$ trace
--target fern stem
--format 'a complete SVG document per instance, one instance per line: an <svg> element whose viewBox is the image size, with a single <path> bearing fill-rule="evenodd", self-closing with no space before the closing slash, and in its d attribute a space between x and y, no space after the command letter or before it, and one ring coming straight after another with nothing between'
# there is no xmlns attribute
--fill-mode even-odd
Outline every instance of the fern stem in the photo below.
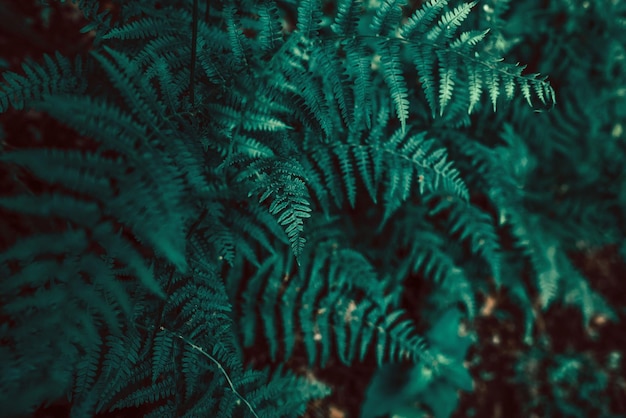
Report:
<svg viewBox="0 0 626 418"><path fill-rule="evenodd" d="M160 330L167 332L189 345L194 349L214 363L226 380L229 386L232 391L247 407L255 418L259 418L258 414L255 411L253 406L238 392L228 374L220 362L215 358L208 353L201 347L189 340L185 337L162 326L161 325Z"/></svg>
<svg viewBox="0 0 626 418"><path fill-rule="evenodd" d="M193 0L192 21L192 45L191 52L190 75L190 79L189 83L190 87L190 99L192 108L195 108L195 92L194 83L195 73L196 59L197 47L198 5L198 0Z"/></svg>

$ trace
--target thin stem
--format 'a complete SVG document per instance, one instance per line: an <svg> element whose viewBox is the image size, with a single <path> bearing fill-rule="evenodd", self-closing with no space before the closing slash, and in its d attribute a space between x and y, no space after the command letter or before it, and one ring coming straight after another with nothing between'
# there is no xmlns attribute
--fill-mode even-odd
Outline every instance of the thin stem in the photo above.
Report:
<svg viewBox="0 0 626 418"><path fill-rule="evenodd" d="M183 336L166 328L161 325L160 330L165 331L176 337L192 347L192 348L200 353L212 362L214 363L226 380L229 386L232 391L247 407L255 418L259 418L252 405L238 392L228 374L220 362L208 353L201 347L195 344Z"/></svg>
<svg viewBox="0 0 626 418"><path fill-rule="evenodd" d="M190 75L190 79L189 83L190 87L190 99L192 108L195 108L195 90L194 85L195 71L196 61L197 47L198 5L198 0L193 0L192 23L192 45L191 54Z"/></svg>

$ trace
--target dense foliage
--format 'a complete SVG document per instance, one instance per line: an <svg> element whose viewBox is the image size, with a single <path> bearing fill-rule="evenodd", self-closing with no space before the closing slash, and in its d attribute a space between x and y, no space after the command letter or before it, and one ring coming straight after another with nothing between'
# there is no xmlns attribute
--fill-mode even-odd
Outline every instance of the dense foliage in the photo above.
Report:
<svg viewBox="0 0 626 418"><path fill-rule="evenodd" d="M75 0L74 4L89 22L83 31L91 36L89 51L65 54L53 51L1 75L0 112L41 112L74 132L75 136L31 142L7 141L0 151L0 274L0 403L6 416L27 416L41 406L66 399L72 418L118 411L154 417L301 416L341 387L320 377L330 369L354 370L360 364L376 365L357 412L360 416L449 417L458 409L459 390L471 393L484 375L473 375L470 368L486 359L468 354L482 340L475 326L478 317L512 315L493 299L506 299L520 319L517 331L526 351L516 360L514 381L526 403L521 416L619 417L626 407L613 399L626 395L621 347L611 346L597 359L570 347L558 348L542 318L553 309L571 306L578 324L593 338L596 325L624 320L625 307L576 264L576 254L617 247L626 259L626 103L626 5L618 0L487 1L260 1L148 0L121 1ZM33 33L12 28L25 37Z"/></svg>

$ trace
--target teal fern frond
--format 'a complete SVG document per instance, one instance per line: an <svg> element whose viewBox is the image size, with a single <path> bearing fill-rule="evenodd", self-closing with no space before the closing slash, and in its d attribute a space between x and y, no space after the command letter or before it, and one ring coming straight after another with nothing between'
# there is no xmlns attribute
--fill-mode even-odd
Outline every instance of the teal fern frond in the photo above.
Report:
<svg viewBox="0 0 626 418"><path fill-rule="evenodd" d="M618 321L618 315L601 294L593 289L589 282L578 270L571 262L563 252L560 258L559 266L563 276L563 294L562 298L564 303L577 307L583 315L583 323L588 327L594 317L601 316L611 321Z"/></svg>
<svg viewBox="0 0 626 418"><path fill-rule="evenodd" d="M378 35L389 35L397 26L399 21L402 16L402 12L401 7L405 5L405 0L384 0L377 9L370 26L372 32Z"/></svg>
<svg viewBox="0 0 626 418"><path fill-rule="evenodd" d="M57 52L54 58L44 54L44 64L26 63L22 65L24 76L9 71L2 73L4 82L0 91L0 112L5 112L10 106L18 110L23 109L46 94L71 93L79 93L86 89L86 80L82 77L83 69L83 61L80 57L76 58L74 63Z"/></svg>
<svg viewBox="0 0 626 418"><path fill-rule="evenodd" d="M268 211L276 217L277 223L283 227L296 258L302 253L306 240L302 234L304 230L304 219L309 218L311 210L309 193L305 181L297 174L298 164L276 161L272 159L257 159L239 174L237 181L250 184L248 196L258 198L258 204L268 204Z"/></svg>
<svg viewBox="0 0 626 418"><path fill-rule="evenodd" d="M296 25L298 32L302 34L307 39L313 39L317 36L320 25L321 24L322 16L320 8L320 2L313 0L304 0L298 5L297 16L297 21Z"/></svg>
<svg viewBox="0 0 626 418"><path fill-rule="evenodd" d="M445 214L449 227L450 234L458 235L460 239L469 243L474 254L482 256L485 262L490 266L494 281L499 288L502 283L501 274L501 259L499 239L495 226L490 216L475 206L467 202L451 196L439 198L433 197L426 200L435 200L434 205L430 211L431 216L441 214Z"/></svg>
<svg viewBox="0 0 626 418"><path fill-rule="evenodd" d="M98 256L89 250L98 236L77 228L55 233L33 235L18 242L3 252L0 259L0 268L5 278L0 285L2 292L2 314L15 318L15 323L2 331L3 340L11 347L23 347L19 353L12 353L11 357L19 358L23 374L27 369L30 376L46 363L59 364L48 377L29 380L30 384L38 385L36 396L52 401L59 395L54 387L70 392L74 386L74 400L79 407L89 409L95 406L95 399L90 391L95 382L102 345L101 331L106 330L113 335L120 335L132 319L133 308L132 299L133 286L123 280L126 268L105 255ZM19 374L2 382L6 386L3 393L14 398L18 405L36 405L37 399L29 399L29 391L22 387L20 381L26 376ZM44 355L36 353L42 345L50 348ZM75 368L67 368L67 364L75 364Z"/></svg>
<svg viewBox="0 0 626 418"><path fill-rule="evenodd" d="M105 103L95 103L87 97L51 97L36 106L41 109L58 116L81 132L105 143L124 155L129 161L108 159L95 156L85 157L95 165L87 166L76 153L62 154L52 151L50 164L61 155L77 160L79 170L58 166L50 166L54 173L52 179L75 174L72 180L66 183L70 190L87 194L98 200L114 195L115 191L112 181L116 181L118 185L134 184L137 194L130 200L125 196L114 197L106 208L107 212L128 225L135 225L135 230L147 240L152 242L160 251L181 268L185 268L184 258L179 249L184 241L184 226L185 218L180 216L180 209L174 210L171 205L182 200L181 194L184 186L176 177L177 168L171 164L162 165L152 158L148 147L139 157L133 144L144 139L146 132L145 126L135 123L131 117L112 105ZM45 151L33 150L31 157L23 162L26 167L45 178L45 164L38 163L36 155L45 156ZM143 200L138 196L146 196L155 192L156 199L164 204L151 210L145 211L147 216L138 218L137 214L148 200ZM160 172L164 175L160 178L171 178L171 184L158 183L154 176ZM163 224L163 217L171 216L173 223ZM95 194L108 187L109 191L99 195ZM106 141L112 137L119 141ZM130 167L134 168L132 174L128 173ZM91 189L91 185L98 186Z"/></svg>
<svg viewBox="0 0 626 418"><path fill-rule="evenodd" d="M471 343L470 336L459 336L459 326L463 315L455 308L442 311L427 333L426 339L433 357L408 367L404 364L388 364L378 370L367 391L360 418L371 418L387 414L401 414L405 416L422 416L427 413L422 408L427 407L436 417L449 417L454 410L459 399L458 390L472 390L473 382L466 366L462 362Z"/></svg>
<svg viewBox="0 0 626 418"><path fill-rule="evenodd" d="M400 48L398 43L387 41L382 45L381 52L381 59L383 76L389 88L392 100L396 109L397 115L401 123L402 131L405 131L409 112L408 89L407 89L399 59L400 53Z"/></svg>
<svg viewBox="0 0 626 418"><path fill-rule="evenodd" d="M429 105L434 117L437 113L441 116L454 107L450 105L458 95L455 85L468 86L463 100L467 113L473 113L485 87L495 109L498 97L503 89L507 100L512 98L515 86L519 88L529 105L535 105L533 97L540 102L542 106L551 107L555 101L554 91L545 80L536 75L522 76L523 67L502 63L500 59L485 56L478 48L487 32L474 31L464 32L457 36L456 32L468 16L471 8L477 3L465 3L447 11L447 0L431 0L413 14L400 29L400 38L405 39L411 52Z"/></svg>
<svg viewBox="0 0 626 418"><path fill-rule="evenodd" d="M302 162L306 175L309 179L315 196L325 212L330 210L327 197L332 197L337 207L341 207L346 195L351 206L355 204L361 185L365 186L365 191L375 203L382 196L385 209L385 220L413 195L415 187L422 193L433 190L445 190L466 200L469 192L458 172L447 159L447 153L443 148L435 149L434 140L426 138L426 132L410 135L399 130L386 139L370 137L363 141L355 137L344 144L333 144L329 146L316 146L311 156ZM323 188L315 187L321 182Z"/></svg>
<svg viewBox="0 0 626 418"><path fill-rule="evenodd" d="M386 282L379 278L367 260L358 252L347 249L337 250L331 242L313 248L308 247L303 255L300 266L295 267L289 258L277 253L265 260L243 293L241 323L244 345L249 346L255 343L260 333L265 336L273 359L277 359L280 354L288 358L293 354L296 343L296 334L300 333L310 363L327 364L332 351L337 352L341 360L347 364L364 360L366 355L374 355L378 362L407 360L416 361L428 354L411 320L406 317L403 311L377 301L384 300Z"/></svg>
<svg viewBox="0 0 626 418"><path fill-rule="evenodd" d="M118 27L112 28L102 35L103 40L115 39L124 40L131 40L146 39L158 36L167 36L176 33L176 24L163 28L164 16L156 16L154 17L144 18ZM169 14L169 18L175 23L178 19L184 21L186 17L182 12L174 13Z"/></svg>
<svg viewBox="0 0 626 418"><path fill-rule="evenodd" d="M250 402L260 407L259 416L268 418L275 417L280 417L303 416L305 412L308 401L323 398L330 394L330 389L321 382L310 378L294 376L292 373L279 370L273 373L263 372L261 382L268 382L251 392Z"/></svg>
<svg viewBox="0 0 626 418"><path fill-rule="evenodd" d="M236 15L236 11L234 5L226 5L224 8L223 13L229 40L230 48L233 55L235 67L236 70L242 69L248 66L247 59L250 47L248 44L247 38L243 35L243 31L240 22Z"/></svg>
<svg viewBox="0 0 626 418"><path fill-rule="evenodd" d="M337 55L337 50L329 45L325 45L313 52L310 65L316 68L328 77L328 86L331 94L340 110L342 119L347 127L352 126L353 122L355 108L353 91L348 81L348 76L341 64L341 60Z"/></svg>
<svg viewBox="0 0 626 418"><path fill-rule="evenodd" d="M595 116L590 131L605 133L584 143L595 161L608 161L601 171L576 166L581 157L568 152L589 106L583 99L566 105L563 112L534 115L527 105L543 111L555 103L555 92L543 76L525 73L524 65L503 62L501 53L520 58L528 52L508 32L527 31L519 25L488 30L476 2L382 0L378 2L262 1L119 1L75 0L87 19L96 41L81 60L45 56L40 64L25 64L20 74L7 71L0 86L0 112L28 109L40 111L73 134L66 143L44 132L43 141L21 142L10 119L0 151L3 190L0 194L0 275L1 358L7 359L0 381L0 404L12 403L9 415L29 415L41 404L67 398L72 416L141 412L149 417L247 416L272 417L303 415L309 403L329 394L318 373L335 365L374 367L382 373L364 405L415 404L435 415L448 417L458 401L458 390L472 390L472 379L464 361L472 338L459 336L461 325L470 331L478 314L477 297L507 297L522 309L526 342L530 342L541 312L560 303L578 308L588 326L597 317L619 320L620 314L569 257L591 226L611 225L609 233L590 241L604 245L622 237L624 200L620 155L623 150L622 111ZM615 197L607 205L582 202L588 192ZM385 380L396 372L402 383L385 392ZM616 58L607 73L620 72L620 49L614 40ZM557 170L545 162L563 156L568 169ZM549 68L540 55L532 57L532 68ZM593 188L611 173L617 180L604 188ZM600 90L613 103L621 96ZM598 138L613 138L598 151ZM571 212L568 222L551 222ZM591 97L591 87L580 98Z"/></svg>
<svg viewBox="0 0 626 418"><path fill-rule="evenodd" d="M260 27L259 39L262 50L269 53L278 50L284 41L281 31L281 27L279 13L278 9L275 3L267 1L260 5L259 13Z"/></svg>
<svg viewBox="0 0 626 418"><path fill-rule="evenodd" d="M466 273L450 251L450 243L439 234L433 231L421 230L407 235L404 239L408 254L403 259L398 267L398 273L401 278L405 278L410 274L420 274L434 282L436 289L433 293L433 298L440 298L439 304L452 303L461 303L465 306L468 317L473 318L476 312L476 305L474 292Z"/></svg>
<svg viewBox="0 0 626 418"><path fill-rule="evenodd" d="M338 35L347 39L356 34L358 29L359 17L361 13L362 3L358 0L340 0L337 5L337 12L333 23L331 26L332 31Z"/></svg>

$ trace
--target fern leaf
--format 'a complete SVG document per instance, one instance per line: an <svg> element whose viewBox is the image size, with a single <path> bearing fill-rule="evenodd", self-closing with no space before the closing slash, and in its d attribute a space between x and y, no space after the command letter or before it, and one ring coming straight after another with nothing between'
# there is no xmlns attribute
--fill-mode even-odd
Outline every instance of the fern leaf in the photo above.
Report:
<svg viewBox="0 0 626 418"><path fill-rule="evenodd" d="M173 395L175 392L175 381L173 377L168 375L162 380L156 383L146 386L134 389L130 395L116 402L111 406L110 410L123 409L123 408L136 407L147 404L154 404Z"/></svg>
<svg viewBox="0 0 626 418"><path fill-rule="evenodd" d="M459 37L455 41L450 44L450 48L462 54L469 54L475 46L479 44L485 37L489 31L489 29L482 31L469 31L461 33Z"/></svg>
<svg viewBox="0 0 626 418"><path fill-rule="evenodd" d="M385 35L394 30L394 27L399 21L402 14L402 7L407 3L403 0L383 0L379 7L377 8L370 27L372 32L377 35Z"/></svg>
<svg viewBox="0 0 626 418"><path fill-rule="evenodd" d="M492 221L488 215L469 203L452 197L446 197L438 200L430 212L431 215L436 215L445 212L450 226L450 232L453 234L458 234L461 240L465 240L470 242L473 253L481 255L490 267L493 275L494 281L499 288L502 284L500 246L498 240L498 236ZM427 202L433 198L427 199Z"/></svg>
<svg viewBox="0 0 626 418"><path fill-rule="evenodd" d="M298 9L297 22L296 26L299 32L307 39L313 39L317 37L318 30L319 30L322 18L322 14L320 8L320 4L319 0L304 0L299 3Z"/></svg>
<svg viewBox="0 0 626 418"><path fill-rule="evenodd" d="M311 210L309 205L307 188L304 182L298 178L289 175L285 180L284 190L276 195L269 208L270 213L278 217L277 222L284 227L292 247L294 254L298 257L301 253L304 247L306 240L301 235L303 231L303 219L310 217ZM259 199L262 203L270 194L266 194Z"/></svg>
<svg viewBox="0 0 626 418"><path fill-rule="evenodd" d="M199 379L202 373L202 368L199 362L199 354L195 347L194 347L186 343L183 350L182 367L182 372L184 377L185 387L185 399L191 399L195 391L200 379Z"/></svg>
<svg viewBox="0 0 626 418"><path fill-rule="evenodd" d="M236 17L236 11L232 3L225 6L223 11L230 44L230 49L234 57L234 60L237 66L248 67L247 57L249 48L247 44L247 40L244 35L239 21Z"/></svg>
<svg viewBox="0 0 626 418"><path fill-rule="evenodd" d="M354 110L354 101L352 97L352 89L347 83L347 79L342 76L342 69L339 63L339 59L335 54L335 49L329 45L319 48L319 52L313 54L313 59L314 63L319 63L320 71L325 74L329 83L332 88L332 94L341 112L341 116L346 126L351 126L352 122L352 114Z"/></svg>
<svg viewBox="0 0 626 418"><path fill-rule="evenodd" d="M498 75L495 71L492 72L487 84L488 89L494 112L496 111L496 107L497 101L500 91L499 79Z"/></svg>
<svg viewBox="0 0 626 418"><path fill-rule="evenodd" d="M371 157L370 148L358 145L352 146L352 150L360 176L373 202L377 204L377 185L379 178L377 178L377 174L379 174L382 169L375 170L372 158L378 162L377 167L382 167L382 158L375 157L383 153L371 152L375 155Z"/></svg>
<svg viewBox="0 0 626 418"><path fill-rule="evenodd" d="M170 25L164 25L165 20L159 16L157 17L145 17L140 19L111 29L102 35L100 39L141 40L160 36L164 36L176 33L176 25L170 20ZM173 13L168 17L173 20L184 18L178 13Z"/></svg>
<svg viewBox="0 0 626 418"><path fill-rule="evenodd" d="M525 80L521 82L520 87L522 93L529 106L532 106L532 100L531 95L529 82Z"/></svg>
<svg viewBox="0 0 626 418"><path fill-rule="evenodd" d="M471 114L478 103L482 94L482 85L483 85L481 69L478 67L470 67L468 77L469 103L468 110L468 114Z"/></svg>
<svg viewBox="0 0 626 418"><path fill-rule="evenodd" d="M385 80L390 90L391 96L395 106L398 118L400 120L403 133L405 130L409 111L408 90L403 75L399 59L400 53L398 44L394 42L389 41L384 43L381 52L381 57L382 69Z"/></svg>
<svg viewBox="0 0 626 418"><path fill-rule="evenodd" d="M426 32L433 22L439 15L448 2L447 0L430 0L424 3L421 8L417 9L402 27L400 32L401 36L407 39L416 38Z"/></svg>
<svg viewBox="0 0 626 418"><path fill-rule="evenodd" d="M32 101L37 101L47 94L56 94L68 92L78 93L83 91L86 87L85 81L81 78L82 72L82 60L78 57L73 66L69 60L57 52L54 60L48 56L44 56L45 65L30 63L23 63L22 68L26 75L22 76L12 72L3 72L4 83L0 87L0 113L4 112L11 106L18 110L25 108Z"/></svg>
<svg viewBox="0 0 626 418"><path fill-rule="evenodd" d="M452 10L445 13L434 28L429 31L427 38L432 41L436 40L439 36L443 36L446 39L450 39L459 27L468 16L472 7L475 6L476 2L472 2L470 3L465 3L458 6Z"/></svg>
<svg viewBox="0 0 626 418"><path fill-rule="evenodd" d="M456 77L457 63L453 54L440 54L440 69L439 104L439 114L442 116L446 107L452 99L455 85Z"/></svg>
<svg viewBox="0 0 626 418"><path fill-rule="evenodd" d="M351 153L349 151L349 146L343 145L333 147L333 150L338 159L341 172L346 193L348 197L348 201L353 208L355 204L357 189L355 176Z"/></svg>
<svg viewBox="0 0 626 418"><path fill-rule="evenodd" d="M92 54L100 64L107 74L111 82L122 95L127 102L129 109L136 114L149 126L155 127L159 125L160 121L159 116L164 112L164 108L155 90L142 75L141 69L124 54L108 47L104 47L105 51L110 55L112 61L100 53L94 52Z"/></svg>
<svg viewBox="0 0 626 418"><path fill-rule="evenodd" d="M349 74L354 80L354 126L356 126L364 120L367 127L371 127L372 102L371 95L371 73L370 69L371 63L371 57L367 56L363 45L362 45L355 40L346 42L344 47L346 51L346 64Z"/></svg>
<svg viewBox="0 0 626 418"><path fill-rule="evenodd" d="M266 1L262 3L258 12L260 20L261 28L259 35L260 46L263 51L271 52L277 50L282 45L283 41L281 30L281 26L279 13L275 3L270 1Z"/></svg>
<svg viewBox="0 0 626 418"><path fill-rule="evenodd" d="M155 384L159 376L167 370L169 370L168 362L171 358L171 352L173 348L173 339L171 333L164 330L159 330L155 336L152 349L153 349L152 362L152 383Z"/></svg>
<svg viewBox="0 0 626 418"><path fill-rule="evenodd" d="M362 5L360 0L340 0L337 5L337 13L334 22L331 26L331 29L338 35L344 38L349 38L357 33L360 10Z"/></svg>
<svg viewBox="0 0 626 418"><path fill-rule="evenodd" d="M96 380L100 358L102 346L101 342L100 342L91 346L91 350L83 356L76 366L76 376L73 396L80 397L87 395L92 388Z"/></svg>
<svg viewBox="0 0 626 418"><path fill-rule="evenodd" d="M515 92L515 81L512 75L508 74L504 74L502 79L505 93L506 100L510 101L511 100L513 99Z"/></svg>
<svg viewBox="0 0 626 418"><path fill-rule="evenodd" d="M431 110L433 119L435 117L438 104L436 96L438 91L434 73L435 69L436 55L435 51L428 45L420 46L422 45L412 44L411 49L414 59L413 61L418 71L419 79L425 94L427 102Z"/></svg>

